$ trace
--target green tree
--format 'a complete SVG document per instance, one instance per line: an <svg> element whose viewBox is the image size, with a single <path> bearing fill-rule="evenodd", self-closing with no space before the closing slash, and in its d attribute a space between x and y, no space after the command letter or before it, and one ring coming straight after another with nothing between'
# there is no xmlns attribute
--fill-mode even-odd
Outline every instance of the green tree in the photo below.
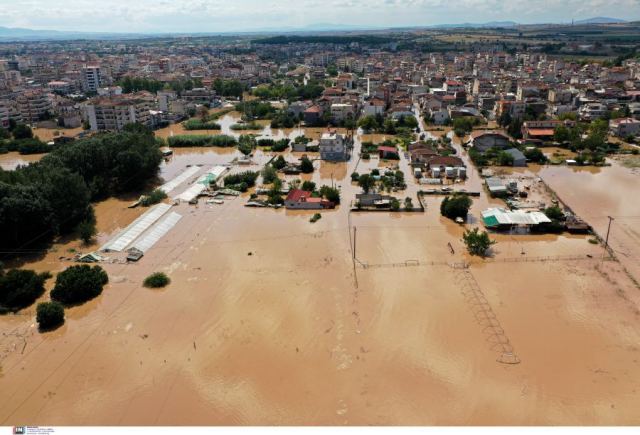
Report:
<svg viewBox="0 0 640 435"><path fill-rule="evenodd" d="M54 301L49 302L43 302L38 304L36 310L36 320L39 326L40 330L48 330L56 327L64 323L64 309L63 305Z"/></svg>
<svg viewBox="0 0 640 435"><path fill-rule="evenodd" d="M499 166L513 166L514 161L514 157L509 153L505 151L500 151L497 156L496 161Z"/></svg>
<svg viewBox="0 0 640 435"><path fill-rule="evenodd" d="M104 286L108 281L108 277L106 273L100 266L77 265L69 267L57 275L55 285L51 293L52 299L67 305L72 305L85 302L98 296L102 291Z"/></svg>
<svg viewBox="0 0 640 435"><path fill-rule="evenodd" d="M262 173L263 183L268 184L270 184L274 182L278 177L277 171L274 167L270 165L266 165L263 170Z"/></svg>
<svg viewBox="0 0 640 435"><path fill-rule="evenodd" d="M7 272L0 275L0 312L12 311L16 311L29 306L39 297L45 292L44 283L51 275L48 273L37 273L32 270L16 269L12 269Z"/></svg>
<svg viewBox="0 0 640 435"><path fill-rule="evenodd" d="M12 132L14 139L18 140L23 139L29 139L33 138L33 134L32 130L28 125L22 124L17 124L15 128L14 128Z"/></svg>
<svg viewBox="0 0 640 435"><path fill-rule="evenodd" d="M333 202L335 204L340 204L340 190L337 188L324 185L324 186L321 187L319 191L321 195L329 201Z"/></svg>
<svg viewBox="0 0 640 435"><path fill-rule="evenodd" d="M441 215L453 220L459 217L466 220L470 208L472 204L472 200L467 194L461 193L457 193L451 196L448 196L442 201L440 209Z"/></svg>
<svg viewBox="0 0 640 435"><path fill-rule="evenodd" d="M170 278L165 274L161 272L156 272L146 277L143 283L144 287L151 288L161 288L167 286L170 282Z"/></svg>
<svg viewBox="0 0 640 435"><path fill-rule="evenodd" d="M85 245L89 245L93 239L97 232L95 222L90 220L86 220L81 222L78 226L78 232L81 239Z"/></svg>
<svg viewBox="0 0 640 435"><path fill-rule="evenodd" d="M480 232L478 228L474 228L473 230L466 230L463 236L463 240L466 246L468 251L471 255L475 255L484 257L491 246L497 243L495 240L491 240L488 233L486 231Z"/></svg>
<svg viewBox="0 0 640 435"><path fill-rule="evenodd" d="M369 193L369 192L375 185L375 180L371 175L367 174L363 174L359 176L358 183L359 187L361 187L364 193Z"/></svg>
<svg viewBox="0 0 640 435"><path fill-rule="evenodd" d="M305 155L300 160L300 170L304 173L312 173L314 170L313 164L309 158Z"/></svg>
<svg viewBox="0 0 640 435"><path fill-rule="evenodd" d="M404 206L406 210L413 210L413 207L412 198L408 197L406 197L404 201Z"/></svg>
<svg viewBox="0 0 640 435"><path fill-rule="evenodd" d="M312 181L305 181L302 183L301 190L311 192L315 191L316 187L316 183Z"/></svg>

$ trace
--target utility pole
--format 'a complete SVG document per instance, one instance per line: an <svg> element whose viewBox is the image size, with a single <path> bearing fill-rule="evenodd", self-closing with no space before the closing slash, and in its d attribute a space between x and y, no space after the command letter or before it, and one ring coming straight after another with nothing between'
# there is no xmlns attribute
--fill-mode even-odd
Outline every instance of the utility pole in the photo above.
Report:
<svg viewBox="0 0 640 435"><path fill-rule="evenodd" d="M608 248L608 243L611 226L611 224L614 219L613 217L609 216L607 216L609 220L608 226L605 243L605 250L609 249Z"/></svg>
<svg viewBox="0 0 640 435"><path fill-rule="evenodd" d="M357 227L354 227L354 232L353 249L353 260L357 259L356 258L356 241L357 231Z"/></svg>

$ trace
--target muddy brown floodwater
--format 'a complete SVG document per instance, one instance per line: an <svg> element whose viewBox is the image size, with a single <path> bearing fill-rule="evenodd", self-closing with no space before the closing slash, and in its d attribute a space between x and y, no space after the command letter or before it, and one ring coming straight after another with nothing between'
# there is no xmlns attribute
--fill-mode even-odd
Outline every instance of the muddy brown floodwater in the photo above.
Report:
<svg viewBox="0 0 640 435"><path fill-rule="evenodd" d="M624 263L601 260L602 247L590 244L585 236L553 235L536 236L498 235L491 262L468 258L460 238L464 228L439 216L440 197L428 197L426 213L349 213L348 204L359 189L349 181L350 172L386 165L374 159L366 163L355 158L346 163L315 162L317 170L307 179L341 186L343 204L312 225L311 212L244 208L247 194L219 205L177 206L172 209L184 218L136 264L103 264L111 278L102 295L82 306L67 309L65 326L41 335L34 326L34 307L0 318L0 423L4 425L469 425L605 425L640 424L640 363L638 289L622 269ZM562 168L544 168L541 173L562 195L581 186L590 197L582 202L611 210L609 195L619 195L612 186L600 187L589 175ZM96 206L101 243L145 211L126 208L128 201L112 199ZM191 164L229 163L236 155L234 150L179 150L161 171L169 179ZM23 259L20 265L56 272L72 263L59 259L71 249L84 249L74 240L60 242L41 258ZM142 288L142 280L153 271L165 271L173 282L162 291ZM483 195L473 203L474 226L482 209L495 201ZM612 171L606 180L618 179L617 187L637 180ZM638 214L633 207L616 204L617 216ZM467 190L479 187L480 177L471 170ZM414 194L418 189L407 172L408 188L400 197ZM502 364L506 348L520 364ZM259 152L255 163L264 163L271 154ZM356 262L352 261L354 231L356 227ZM468 270L453 267L464 261L471 261Z"/></svg>

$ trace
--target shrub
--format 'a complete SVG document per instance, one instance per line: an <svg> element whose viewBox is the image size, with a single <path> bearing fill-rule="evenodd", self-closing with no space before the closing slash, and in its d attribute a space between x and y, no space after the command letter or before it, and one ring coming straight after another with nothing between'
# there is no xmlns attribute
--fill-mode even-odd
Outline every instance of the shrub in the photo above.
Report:
<svg viewBox="0 0 640 435"><path fill-rule="evenodd" d="M198 119L191 119L182 123L185 130L220 130L221 126L214 121L205 121Z"/></svg>
<svg viewBox="0 0 640 435"><path fill-rule="evenodd" d="M51 276L48 272L39 274L31 270L13 269L0 276L0 311L16 311L32 304L39 297L44 293L44 282Z"/></svg>
<svg viewBox="0 0 640 435"><path fill-rule="evenodd" d="M168 196L164 191L159 189L154 189L150 194L143 197L140 202L141 205L147 207L156 204L160 202Z"/></svg>
<svg viewBox="0 0 640 435"><path fill-rule="evenodd" d="M310 159L306 156L301 157L300 171L304 173L312 173L314 170L313 164Z"/></svg>
<svg viewBox="0 0 640 435"><path fill-rule="evenodd" d="M178 135L167 138L167 140L169 147L231 147L236 146L238 141L233 136L225 135Z"/></svg>
<svg viewBox="0 0 640 435"><path fill-rule="evenodd" d="M325 198L329 201L333 202L335 204L340 204L340 192L338 188L331 187L325 185L320 188L319 193Z"/></svg>
<svg viewBox="0 0 640 435"><path fill-rule="evenodd" d="M165 274L161 272L155 272L144 279L143 285L148 288L161 288L167 286L170 282L170 278Z"/></svg>
<svg viewBox="0 0 640 435"><path fill-rule="evenodd" d="M390 206L391 208L391 210L395 211L399 210L400 206L400 202L396 198L392 198Z"/></svg>
<svg viewBox="0 0 640 435"><path fill-rule="evenodd" d="M469 210L472 204L472 199L466 194L457 193L447 197L442 201L440 209L441 215L453 220L460 217L466 220Z"/></svg>
<svg viewBox="0 0 640 435"><path fill-rule="evenodd" d="M231 125L230 129L235 131L248 130L261 130L263 127L259 124L254 122L251 122L247 123L238 123Z"/></svg>
<svg viewBox="0 0 640 435"><path fill-rule="evenodd" d="M253 187L257 178L258 178L259 172L249 171L245 171L240 173L228 175L224 178L224 183L225 187L230 187L235 185L239 185L243 183L248 187Z"/></svg>
<svg viewBox="0 0 640 435"><path fill-rule="evenodd" d="M78 232L81 239L86 245L90 244L97 232L95 222L91 220L83 220L78 226Z"/></svg>
<svg viewBox="0 0 640 435"><path fill-rule="evenodd" d="M104 286L108 281L107 273L99 266L91 267L87 265L71 266L57 275L55 287L51 292L52 299L60 302L66 305L71 305L85 302L92 299L101 294Z"/></svg>
<svg viewBox="0 0 640 435"><path fill-rule="evenodd" d="M315 182L311 181L305 181L302 183L301 190L312 192L315 190L316 186Z"/></svg>
<svg viewBox="0 0 640 435"><path fill-rule="evenodd" d="M54 301L49 302L43 302L38 304L36 310L36 319L40 329L43 330L51 329L64 323L64 309L63 305Z"/></svg>
<svg viewBox="0 0 640 435"><path fill-rule="evenodd" d="M406 197L404 203L404 205L405 209L409 211L413 210L413 205L412 200L410 197Z"/></svg>
<svg viewBox="0 0 640 435"><path fill-rule="evenodd" d="M263 183L268 184L270 184L274 182L278 177L276 169L273 167L269 165L265 166L262 172Z"/></svg>
<svg viewBox="0 0 640 435"><path fill-rule="evenodd" d="M276 169L278 170L283 169L286 165L286 161L283 156L280 155L273 160L271 165Z"/></svg>
<svg viewBox="0 0 640 435"><path fill-rule="evenodd" d="M545 208L544 213L549 219L554 220L564 220L565 218L564 214L561 208L557 206L552 206L552 207Z"/></svg>

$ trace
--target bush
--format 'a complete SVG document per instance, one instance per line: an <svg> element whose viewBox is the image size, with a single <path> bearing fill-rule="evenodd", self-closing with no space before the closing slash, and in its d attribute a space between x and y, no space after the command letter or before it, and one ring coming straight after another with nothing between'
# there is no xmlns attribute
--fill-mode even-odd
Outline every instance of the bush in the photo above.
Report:
<svg viewBox="0 0 640 435"><path fill-rule="evenodd" d="M270 184L274 182L278 177L276 169L273 167L269 165L265 166L262 172L263 183L268 184Z"/></svg>
<svg viewBox="0 0 640 435"><path fill-rule="evenodd" d="M314 191L316 187L316 183L312 181L305 181L302 183L301 190L305 191L312 192Z"/></svg>
<svg viewBox="0 0 640 435"><path fill-rule="evenodd" d="M143 285L148 288L161 288L167 286L170 282L170 278L165 274L161 272L155 272L144 279Z"/></svg>
<svg viewBox="0 0 640 435"><path fill-rule="evenodd" d="M545 208L544 213L549 219L554 220L564 220L565 218L564 214L561 208L557 206L552 206L552 207Z"/></svg>
<svg viewBox="0 0 640 435"><path fill-rule="evenodd" d="M245 171L240 173L228 175L224 178L224 183L225 187L228 187L242 184L243 182L247 187L253 187L259 174L258 172L250 171ZM246 187L244 190L246 191Z"/></svg>
<svg viewBox="0 0 640 435"><path fill-rule="evenodd" d="M163 190L155 189L150 194L143 197L140 202L141 205L147 207L158 203L167 198L167 194Z"/></svg>
<svg viewBox="0 0 640 435"><path fill-rule="evenodd" d="M100 266L77 265L68 267L67 269L57 275L55 287L51 292L52 299L67 305L79 304L85 302L94 298L101 294L104 286L108 281L108 277L106 273Z"/></svg>
<svg viewBox="0 0 640 435"><path fill-rule="evenodd" d="M392 198L390 206L392 211L398 211L400 207L400 203L397 198Z"/></svg>
<svg viewBox="0 0 640 435"><path fill-rule="evenodd" d="M54 328L64 323L64 309L63 305L52 300L51 302L43 302L38 304L36 310L36 319L40 329L42 330L46 330Z"/></svg>
<svg viewBox="0 0 640 435"><path fill-rule="evenodd" d="M457 193L453 195L446 197L442 202L440 207L441 215L453 220L460 217L466 220L469 210L472 204L472 199L466 194Z"/></svg>
<svg viewBox="0 0 640 435"><path fill-rule="evenodd" d="M29 139L33 138L33 134L32 129L28 126L24 124L18 124L13 130L12 132L13 136L16 140L25 139Z"/></svg>
<svg viewBox="0 0 640 435"><path fill-rule="evenodd" d="M335 204L340 204L340 192L338 188L336 188L328 186L322 186L319 191L319 192L323 197L329 201L333 202Z"/></svg>
<svg viewBox="0 0 640 435"><path fill-rule="evenodd" d="M271 166L272 166L277 170L283 169L286 165L286 161L283 156L281 156L281 155L277 157L272 161Z"/></svg>
<svg viewBox="0 0 640 435"><path fill-rule="evenodd" d="M250 130L262 130L263 126L257 123L253 122L248 122L250 123L238 123L231 125L230 129L235 131Z"/></svg>
<svg viewBox="0 0 640 435"><path fill-rule="evenodd" d="M237 140L233 136L225 135L178 135L167 138L167 140L169 147L232 147L237 145Z"/></svg>
<svg viewBox="0 0 640 435"><path fill-rule="evenodd" d="M95 222L91 220L85 220L78 225L78 232L81 239L86 245L90 244L97 232Z"/></svg>
<svg viewBox="0 0 640 435"><path fill-rule="evenodd" d="M205 121L198 119L191 119L182 123L185 130L220 130L221 126L214 121Z"/></svg>
<svg viewBox="0 0 640 435"><path fill-rule="evenodd" d="M304 173L312 173L314 170L313 164L310 159L306 156L301 157L300 171Z"/></svg>
<svg viewBox="0 0 640 435"><path fill-rule="evenodd" d="M31 270L13 269L0 276L0 311L16 311L31 305L39 297L44 293L44 282L51 276L48 272L39 274Z"/></svg>

